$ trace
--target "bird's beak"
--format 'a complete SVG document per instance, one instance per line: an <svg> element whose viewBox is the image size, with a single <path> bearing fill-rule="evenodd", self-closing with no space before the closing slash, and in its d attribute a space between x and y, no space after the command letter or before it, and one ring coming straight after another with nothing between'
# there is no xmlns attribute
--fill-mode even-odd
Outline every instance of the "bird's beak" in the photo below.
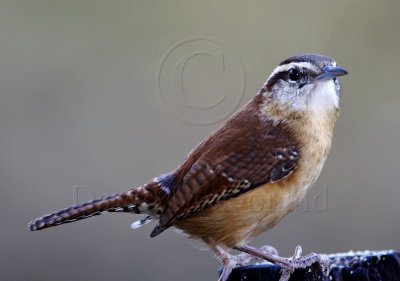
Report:
<svg viewBox="0 0 400 281"><path fill-rule="evenodd" d="M317 80L329 80L339 76L347 75L348 73L347 71L342 68L338 67L330 66L322 67L323 73L316 77Z"/></svg>

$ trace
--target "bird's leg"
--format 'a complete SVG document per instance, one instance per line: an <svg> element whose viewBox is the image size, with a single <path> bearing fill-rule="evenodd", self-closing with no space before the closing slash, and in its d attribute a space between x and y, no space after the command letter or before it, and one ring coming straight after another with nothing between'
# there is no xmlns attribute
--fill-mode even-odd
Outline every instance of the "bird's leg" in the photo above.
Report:
<svg viewBox="0 0 400 281"><path fill-rule="evenodd" d="M278 252L276 248L270 245L264 245L259 248L258 249L265 253L265 252L278 256ZM260 263L268 263L269 261L265 259L256 256L252 256L252 258L255 262ZM245 254L244 252L243 254Z"/></svg>
<svg viewBox="0 0 400 281"><path fill-rule="evenodd" d="M238 255L231 255L221 247L212 245L209 245L210 249L214 252L217 257L223 264L223 269L222 273L219 278L218 281L227 281L230 274L234 268L238 265L243 265L249 263L253 257L252 255L246 253L242 253Z"/></svg>
<svg viewBox="0 0 400 281"><path fill-rule="evenodd" d="M305 268L311 265L316 262L321 266L323 273L327 275L329 272L329 259L325 256L314 253L301 257L302 249L300 245L296 247L294 255L290 258L284 258L266 251L251 246L245 245L236 247L234 248L238 250L268 261L281 266L282 270L280 281L288 281L291 275L296 269L301 268Z"/></svg>

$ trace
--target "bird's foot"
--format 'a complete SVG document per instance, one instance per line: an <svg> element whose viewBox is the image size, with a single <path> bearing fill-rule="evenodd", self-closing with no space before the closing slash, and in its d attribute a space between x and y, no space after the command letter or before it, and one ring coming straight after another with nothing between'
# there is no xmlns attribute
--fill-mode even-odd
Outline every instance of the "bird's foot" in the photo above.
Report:
<svg viewBox="0 0 400 281"><path fill-rule="evenodd" d="M238 255L229 255L229 254L223 257L220 257L220 259L224 265L222 273L219 278L218 281L227 281L233 269L239 265L244 265L250 262L252 258L252 256L248 254L244 253L242 253Z"/></svg>
<svg viewBox="0 0 400 281"><path fill-rule="evenodd" d="M219 258L222 262L224 264L223 271L218 281L223 281L227 280L232 270L238 266L242 266L248 264L253 261L255 261L259 263L264 263L268 261L244 252L243 252L237 255L230 255L226 253L225 252L222 256L221 253L221 249L219 249L219 253L220 257ZM273 247L269 245L265 245L259 248L259 249L267 253L278 255L278 251Z"/></svg>
<svg viewBox="0 0 400 281"><path fill-rule="evenodd" d="M244 252L237 255L231 255L226 251L222 248L218 246L211 246L210 244L210 247L216 255L219 260L223 263L223 269L218 281L227 281L233 269L239 265L244 265L250 263L254 256Z"/></svg>
<svg viewBox="0 0 400 281"><path fill-rule="evenodd" d="M235 248L238 250L251 255L260 259L263 259L273 263L281 266L282 270L280 281L288 281L291 275L296 269L301 268L305 268L317 262L321 266L322 272L327 276L329 272L329 260L327 256L321 255L314 253L301 257L302 250L301 246L297 246L294 254L292 257L288 258L281 257L276 254L261 249L246 245Z"/></svg>
<svg viewBox="0 0 400 281"><path fill-rule="evenodd" d="M227 253L220 248L217 248L217 251L214 251L217 253L218 257L223 263L223 269L222 273L217 281L224 281L228 280L229 276L234 268L241 266L246 265L253 261L260 263L268 262L267 261L256 256L243 252L237 255L231 255ZM259 249L267 253L278 255L278 251L273 247L269 245L265 245L259 248Z"/></svg>
<svg viewBox="0 0 400 281"><path fill-rule="evenodd" d="M327 256L314 253L311 253L305 256L301 257L302 250L301 246L297 246L294 255L290 258L287 259L287 263L283 263L277 262L282 268L282 273L279 281L288 281L291 275L296 269L308 267L315 263L319 264L322 270L323 274L327 276L329 273L329 268L330 262Z"/></svg>

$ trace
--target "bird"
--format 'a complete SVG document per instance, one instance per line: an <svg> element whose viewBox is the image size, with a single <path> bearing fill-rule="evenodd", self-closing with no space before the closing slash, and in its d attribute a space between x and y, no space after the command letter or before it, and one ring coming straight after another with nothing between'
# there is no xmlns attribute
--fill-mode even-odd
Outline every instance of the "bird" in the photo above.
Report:
<svg viewBox="0 0 400 281"><path fill-rule="evenodd" d="M326 256L313 253L301 257L302 248L297 245L294 256L288 258L282 257L268 247L257 248L249 245L252 238L274 227L279 221L296 208L320 174L331 147L335 124L340 112L341 89L338 78L349 73L336 65L336 61L330 57L317 54L302 54L289 57L276 66L259 91L244 107L234 114L222 125L196 146L172 172L161 174L144 185L116 194L103 197L45 215L30 222L28 228L34 231L95 216L107 212L142 214L144 218L132 224L133 229L153 221L158 222L149 236L155 237L171 227L178 229L189 237L205 244L223 264L223 269L218 281L226 281L234 268L254 258L262 259L282 266L280 281L287 281L295 269L306 267L317 261L325 272L329 272L329 262ZM242 253L235 255L229 254L232 248Z"/></svg>

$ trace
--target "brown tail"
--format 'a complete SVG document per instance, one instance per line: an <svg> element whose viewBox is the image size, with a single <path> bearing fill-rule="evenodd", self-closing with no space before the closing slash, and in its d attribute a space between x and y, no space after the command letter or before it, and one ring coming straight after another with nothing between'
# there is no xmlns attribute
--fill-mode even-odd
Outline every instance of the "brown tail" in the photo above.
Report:
<svg viewBox="0 0 400 281"><path fill-rule="evenodd" d="M152 182L136 189L132 189L123 193L104 197L83 203L78 205L63 209L33 220L29 223L28 227L31 231L35 231L62 224L72 222L94 216L106 211L112 211L126 207L128 207L138 213L143 210L140 206L145 206L146 210L152 209L156 209L160 203L161 195L162 190L159 187L157 182Z"/></svg>

